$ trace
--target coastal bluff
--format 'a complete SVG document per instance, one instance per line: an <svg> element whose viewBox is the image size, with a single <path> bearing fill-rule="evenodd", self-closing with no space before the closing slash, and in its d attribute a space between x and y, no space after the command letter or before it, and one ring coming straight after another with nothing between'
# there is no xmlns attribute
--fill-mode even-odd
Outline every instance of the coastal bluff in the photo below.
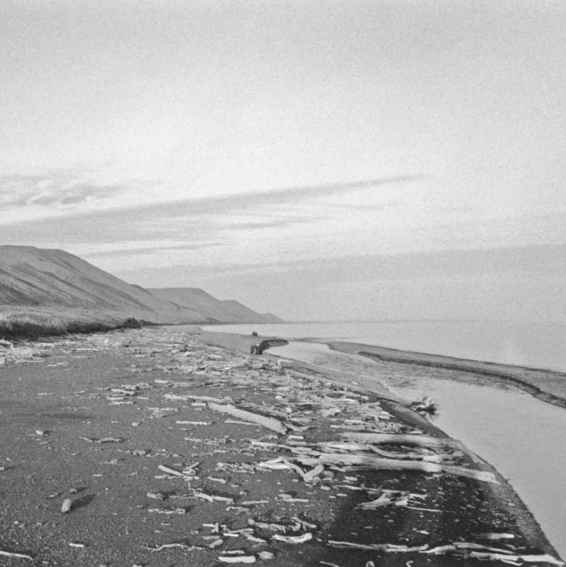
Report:
<svg viewBox="0 0 566 567"><path fill-rule="evenodd" d="M260 323L277 321L278 317L258 313L236 301L230 300L220 300L205 292L194 288L156 289L149 290L127 282L66 251L25 246L0 245L0 336L6 338L61 334L72 332L100 330L149 324Z"/></svg>

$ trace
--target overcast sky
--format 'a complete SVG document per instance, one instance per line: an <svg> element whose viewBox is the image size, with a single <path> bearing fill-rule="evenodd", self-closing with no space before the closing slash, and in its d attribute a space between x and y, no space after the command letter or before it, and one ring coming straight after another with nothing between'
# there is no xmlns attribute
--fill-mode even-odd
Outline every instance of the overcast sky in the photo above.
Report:
<svg viewBox="0 0 566 567"><path fill-rule="evenodd" d="M273 311L289 319L473 318L566 319L566 159L566 2L538 0L253 1L1 0L0 9L0 240L5 243L64 248L131 282L149 286L200 286L221 297L237 297L256 309Z"/></svg>

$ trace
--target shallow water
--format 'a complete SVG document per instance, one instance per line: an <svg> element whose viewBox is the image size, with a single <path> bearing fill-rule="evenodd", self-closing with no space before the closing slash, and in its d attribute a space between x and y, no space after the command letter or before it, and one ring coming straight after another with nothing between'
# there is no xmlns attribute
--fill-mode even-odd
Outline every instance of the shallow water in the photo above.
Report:
<svg viewBox="0 0 566 567"><path fill-rule="evenodd" d="M315 337L346 340L352 342L459 357L464 358L566 371L566 324L556 323L527 323L487 321L398 321L390 322L308 323L293 323L258 325L227 325L206 327L209 329L248 334L253 330L265 335L276 335L289 338Z"/></svg>
<svg viewBox="0 0 566 567"><path fill-rule="evenodd" d="M438 404L440 413L434 420L437 425L451 436L462 441L470 449L491 463L508 480L536 518L545 533L560 555L566 556L566 446L564 440L566 433L566 410L541 402L521 391L431 378L420 378L404 381L403 386L394 388L395 393L404 398L414 399L429 395ZM270 349L271 353L315 364L336 365L340 354L329 350L326 345L291 342L289 346ZM366 376L368 372L367 359L361 359L360 363Z"/></svg>

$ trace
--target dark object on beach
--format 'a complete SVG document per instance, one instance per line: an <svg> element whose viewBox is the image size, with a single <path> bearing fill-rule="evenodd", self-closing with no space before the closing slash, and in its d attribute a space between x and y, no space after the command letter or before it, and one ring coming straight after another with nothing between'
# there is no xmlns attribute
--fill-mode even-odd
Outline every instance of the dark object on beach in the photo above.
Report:
<svg viewBox="0 0 566 567"><path fill-rule="evenodd" d="M263 354L264 351L271 347L276 346L281 346L289 343L284 339L274 338L272 339L266 339L262 341L251 346L250 351L251 354Z"/></svg>
<svg viewBox="0 0 566 567"><path fill-rule="evenodd" d="M143 327L143 325L141 321L135 318L131 317L123 321L122 328L129 329L139 329Z"/></svg>
<svg viewBox="0 0 566 567"><path fill-rule="evenodd" d="M412 402L409 407L415 411L423 415L432 416L438 414L438 409L435 402L431 398L427 396L421 400Z"/></svg>
<svg viewBox="0 0 566 567"><path fill-rule="evenodd" d="M259 334L255 331L252 331L251 335L255 337L259 336L257 335Z"/></svg>
<svg viewBox="0 0 566 567"><path fill-rule="evenodd" d="M250 353L253 354L261 354L263 353L265 349L269 347L269 341L262 341L259 343L253 344L250 349Z"/></svg>

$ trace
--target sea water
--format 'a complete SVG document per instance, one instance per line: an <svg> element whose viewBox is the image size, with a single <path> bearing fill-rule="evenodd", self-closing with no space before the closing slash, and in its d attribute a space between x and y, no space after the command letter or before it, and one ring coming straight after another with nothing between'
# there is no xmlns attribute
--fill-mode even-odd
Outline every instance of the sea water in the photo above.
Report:
<svg viewBox="0 0 566 567"><path fill-rule="evenodd" d="M388 321L384 322L295 323L231 325L211 326L206 329L248 334L255 331L263 335L275 335L287 338L317 338L332 339L456 357L562 371L566 371L566 323L511 322L493 321Z"/></svg>
<svg viewBox="0 0 566 567"><path fill-rule="evenodd" d="M538 521L550 541L562 557L566 557L566 490L566 445L563 438L566 433L566 410L541 401L520 390L492 386L487 383L477 384L420 376L417 380L408 374L407 379L395 386L387 384L399 397L407 399L421 399L425 394L433 398L439 409L438 415L433 419L434 423L452 437L460 440L470 449L488 461L507 479ZM352 360L358 357L330 350L327 345L293 342L288 345L271 349L269 353L340 370L344 368L353 371ZM359 357L360 373L367 376L372 372L367 358Z"/></svg>

